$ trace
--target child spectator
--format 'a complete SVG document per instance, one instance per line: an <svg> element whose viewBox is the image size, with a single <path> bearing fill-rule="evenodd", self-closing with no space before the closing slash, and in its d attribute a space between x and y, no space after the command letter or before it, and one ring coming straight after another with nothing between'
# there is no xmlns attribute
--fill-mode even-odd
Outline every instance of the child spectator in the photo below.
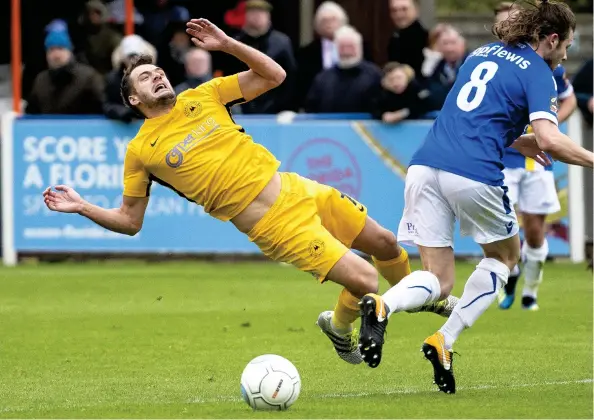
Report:
<svg viewBox="0 0 594 420"><path fill-rule="evenodd" d="M415 119L420 117L427 112L430 108L429 104L430 94L428 90L422 89L419 83L415 80L415 74L413 69L409 65L391 62L384 67L384 73L381 84L383 88L376 101L373 113L374 118L380 119L385 123L392 124L397 123L406 119Z"/></svg>

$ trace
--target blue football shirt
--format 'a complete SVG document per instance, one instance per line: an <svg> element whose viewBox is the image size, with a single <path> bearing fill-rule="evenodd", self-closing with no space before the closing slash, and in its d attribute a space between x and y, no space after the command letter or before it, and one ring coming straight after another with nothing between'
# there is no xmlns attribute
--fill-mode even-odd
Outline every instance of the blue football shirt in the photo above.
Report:
<svg viewBox="0 0 594 420"><path fill-rule="evenodd" d="M547 119L557 124L557 109L558 105L557 90L552 71L545 61L528 44L507 45L497 42L480 47L471 53L461 68L455 83L447 97L443 108L419 150L414 155L410 164L433 167L490 185L497 186L503 185L503 159L505 148L520 136L529 122L540 119Z"/></svg>

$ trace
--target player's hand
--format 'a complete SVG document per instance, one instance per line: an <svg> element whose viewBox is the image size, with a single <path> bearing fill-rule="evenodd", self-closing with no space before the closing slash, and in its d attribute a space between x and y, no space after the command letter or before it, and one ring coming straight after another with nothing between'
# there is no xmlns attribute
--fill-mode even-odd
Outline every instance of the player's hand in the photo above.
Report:
<svg viewBox="0 0 594 420"><path fill-rule="evenodd" d="M44 201L49 210L66 213L78 213L82 210L84 202L78 193L73 189L67 186L61 185L55 186L55 191L49 186L43 193Z"/></svg>
<svg viewBox="0 0 594 420"><path fill-rule="evenodd" d="M186 31L191 37L192 42L198 47L210 51L214 51L225 50L226 46L230 43L231 39L227 34L215 25L206 19L201 18L199 19L193 19L187 23L187 27Z"/></svg>
<svg viewBox="0 0 594 420"><path fill-rule="evenodd" d="M594 113L594 97L591 97L588 102L588 108L590 112L590 113Z"/></svg>
<svg viewBox="0 0 594 420"><path fill-rule="evenodd" d="M533 132L528 134L525 134L519 137L511 146L517 150L525 156L533 159L537 162L543 166L547 166L552 164L552 163L548 156L539 147L536 140L536 136Z"/></svg>

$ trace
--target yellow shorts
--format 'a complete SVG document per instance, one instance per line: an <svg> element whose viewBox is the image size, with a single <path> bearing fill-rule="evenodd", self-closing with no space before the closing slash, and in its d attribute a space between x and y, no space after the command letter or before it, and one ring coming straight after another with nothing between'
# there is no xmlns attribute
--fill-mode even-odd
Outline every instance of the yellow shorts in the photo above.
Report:
<svg viewBox="0 0 594 420"><path fill-rule="evenodd" d="M323 282L331 269L349 250L353 242L363 229L367 215L367 208L356 201L333 188L302 177L294 173L280 173L282 186L278 199L270 209L248 234L249 239L257 245L265 255L275 261L289 263L303 271L310 273Z"/></svg>

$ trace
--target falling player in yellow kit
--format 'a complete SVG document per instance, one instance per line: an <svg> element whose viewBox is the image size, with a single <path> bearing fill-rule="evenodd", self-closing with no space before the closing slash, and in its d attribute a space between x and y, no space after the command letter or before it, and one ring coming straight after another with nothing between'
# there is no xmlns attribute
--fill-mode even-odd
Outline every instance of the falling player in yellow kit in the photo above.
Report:
<svg viewBox="0 0 594 420"><path fill-rule="evenodd" d="M176 96L163 70L153 65L151 57L138 57L125 72L121 85L122 96L125 103L146 118L135 139L130 141L125 159L123 202L120 208L104 209L86 202L72 189L66 186L49 187L44 193L45 203L51 210L79 214L112 231L132 235L140 231L153 182L169 187L181 196L202 206L207 213L220 220L232 223L273 260L285 262L312 274L321 282L329 280L344 286L334 311L322 312L317 324L332 341L339 356L351 364L361 363L362 359L352 325L359 315L358 303L361 296L378 291L378 273L372 265L348 249L353 248L373 256L377 269L393 285L410 272L407 253L399 247L394 235L367 216L367 210L363 205L334 189L292 173L278 173L279 161L264 147L254 142L232 118L229 108L235 104L251 100L281 84L286 76L284 70L269 57L229 37L206 19L193 19L188 25L188 32L197 46L207 50L218 50L231 54L247 64L250 70L226 77L218 78ZM453 299L419 309L448 316L457 300Z"/></svg>

